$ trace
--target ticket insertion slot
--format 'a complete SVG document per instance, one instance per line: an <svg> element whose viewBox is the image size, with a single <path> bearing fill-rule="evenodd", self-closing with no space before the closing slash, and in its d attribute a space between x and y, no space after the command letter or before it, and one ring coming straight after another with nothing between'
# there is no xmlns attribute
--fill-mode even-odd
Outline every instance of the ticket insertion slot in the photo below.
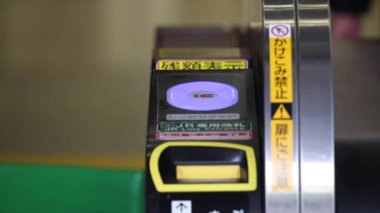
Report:
<svg viewBox="0 0 380 213"><path fill-rule="evenodd" d="M257 187L257 173L256 160L253 148L249 146L237 144L221 142L201 142L178 141L174 142L166 142L158 146L153 151L149 163L149 167L152 178L157 191L162 192L215 192L238 191L255 191Z"/></svg>
<svg viewBox="0 0 380 213"><path fill-rule="evenodd" d="M239 165L177 165L176 168L176 177L179 182L238 182L242 177L241 172L243 171Z"/></svg>

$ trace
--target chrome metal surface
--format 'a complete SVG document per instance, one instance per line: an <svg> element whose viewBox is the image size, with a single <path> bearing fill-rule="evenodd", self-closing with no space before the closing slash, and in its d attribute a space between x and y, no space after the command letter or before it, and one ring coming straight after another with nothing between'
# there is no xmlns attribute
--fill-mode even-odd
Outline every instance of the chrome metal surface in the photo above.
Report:
<svg viewBox="0 0 380 213"><path fill-rule="evenodd" d="M361 213L378 212L380 205L378 193L380 189L378 182L380 178L380 155L380 126L378 122L380 119L380 114L376 112L380 109L380 87L379 83L380 79L379 67L380 49L380 40L341 40L337 39L332 41L332 56L334 79L335 136L336 194L336 200L337 212L342 213Z"/></svg>
<svg viewBox="0 0 380 213"><path fill-rule="evenodd" d="M334 114L335 120L335 139L338 141L344 141L348 143L352 141L363 141L377 143L380 141L380 126L378 122L380 119L380 113L378 113L380 106L380 75L379 71L380 45L380 40L341 40L337 39L332 41L332 56L334 79L334 98L335 102L334 106L335 110Z"/></svg>
<svg viewBox="0 0 380 213"><path fill-rule="evenodd" d="M264 120L265 142L265 207L267 213L295 213L299 212L299 162L298 129L298 96L297 63L297 58L295 57L297 54L296 42L297 38L296 27L296 19L295 2L292 0L263 0L263 16L264 34L263 38L264 44ZM270 24L290 24L292 29L293 67L293 106L294 137L293 154L293 170L292 174L293 190L290 192L277 192L272 189L272 182L273 174L272 167L273 165L271 147L271 114L270 91L269 60L269 33L268 28Z"/></svg>
<svg viewBox="0 0 380 213"><path fill-rule="evenodd" d="M300 196L301 200L300 207L302 213L328 213L335 212L335 194L334 190L335 186L334 169L334 144L333 121L333 99L332 76L330 60L330 40L329 17L329 8L327 0L298 0L297 6L298 12L298 41L299 89L300 153Z"/></svg>

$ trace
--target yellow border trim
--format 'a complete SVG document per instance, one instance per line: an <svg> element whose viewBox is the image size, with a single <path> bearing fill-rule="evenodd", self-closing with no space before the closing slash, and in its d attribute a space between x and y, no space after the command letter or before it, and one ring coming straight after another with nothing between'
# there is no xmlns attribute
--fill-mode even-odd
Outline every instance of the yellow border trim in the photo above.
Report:
<svg viewBox="0 0 380 213"><path fill-rule="evenodd" d="M195 142L183 141L177 141L175 142L168 142L161 144L154 149L150 157L149 166L152 178L157 191L162 192L216 192L239 191L253 191L257 189L257 170L255 154L253 148L245 145L228 143L220 142L205 142L199 141ZM236 149L244 151L246 153L248 173L248 183L205 183L193 184L195 183L188 184L184 183L168 184L164 184L161 176L159 170L159 159L162 152L169 147L218 147Z"/></svg>

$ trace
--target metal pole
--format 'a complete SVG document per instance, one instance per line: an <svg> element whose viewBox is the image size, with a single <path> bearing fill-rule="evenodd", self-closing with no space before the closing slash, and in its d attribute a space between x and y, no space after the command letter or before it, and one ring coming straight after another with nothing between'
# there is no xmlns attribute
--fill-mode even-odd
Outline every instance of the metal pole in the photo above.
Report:
<svg viewBox="0 0 380 213"><path fill-rule="evenodd" d="M298 0L297 4L298 12L298 42L299 90L300 146L300 179L301 213L330 213L335 212L335 184L334 161L333 93L331 65L330 60L330 33L329 10L328 0Z"/></svg>
<svg viewBox="0 0 380 213"><path fill-rule="evenodd" d="M266 212L271 213L296 213L300 212L299 182L299 136L298 93L297 44L296 5L294 0L263 0L263 19L264 33L263 37L264 47L264 114L265 152L265 204Z"/></svg>

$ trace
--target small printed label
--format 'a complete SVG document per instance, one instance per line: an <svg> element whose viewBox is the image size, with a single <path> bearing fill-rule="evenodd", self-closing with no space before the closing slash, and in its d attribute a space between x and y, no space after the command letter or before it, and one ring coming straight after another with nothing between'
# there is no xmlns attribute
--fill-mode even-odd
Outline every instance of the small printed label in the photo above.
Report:
<svg viewBox="0 0 380 213"><path fill-rule="evenodd" d="M167 120L175 121L178 120L236 120L240 119L240 115L237 113L222 113L218 114L167 114L166 117Z"/></svg>
<svg viewBox="0 0 380 213"><path fill-rule="evenodd" d="M165 132L192 132L213 131L244 131L251 130L252 126L250 122L242 121L233 121L229 122L160 122L158 125L158 131Z"/></svg>
<svg viewBox="0 0 380 213"><path fill-rule="evenodd" d="M217 131L219 132L158 132L156 136L158 140L248 140L252 138L252 131L241 131L231 132L229 131L225 132L221 132Z"/></svg>
<svg viewBox="0 0 380 213"><path fill-rule="evenodd" d="M223 59L203 60L197 59L181 60L177 60L171 59L169 60L161 60L157 61L156 66L156 70L163 71L169 71L178 70L182 71L201 70L244 70L248 69L248 61L245 59L237 59L229 60Z"/></svg>
<svg viewBox="0 0 380 213"><path fill-rule="evenodd" d="M192 213L192 202L189 200L173 200L171 203L171 213Z"/></svg>

